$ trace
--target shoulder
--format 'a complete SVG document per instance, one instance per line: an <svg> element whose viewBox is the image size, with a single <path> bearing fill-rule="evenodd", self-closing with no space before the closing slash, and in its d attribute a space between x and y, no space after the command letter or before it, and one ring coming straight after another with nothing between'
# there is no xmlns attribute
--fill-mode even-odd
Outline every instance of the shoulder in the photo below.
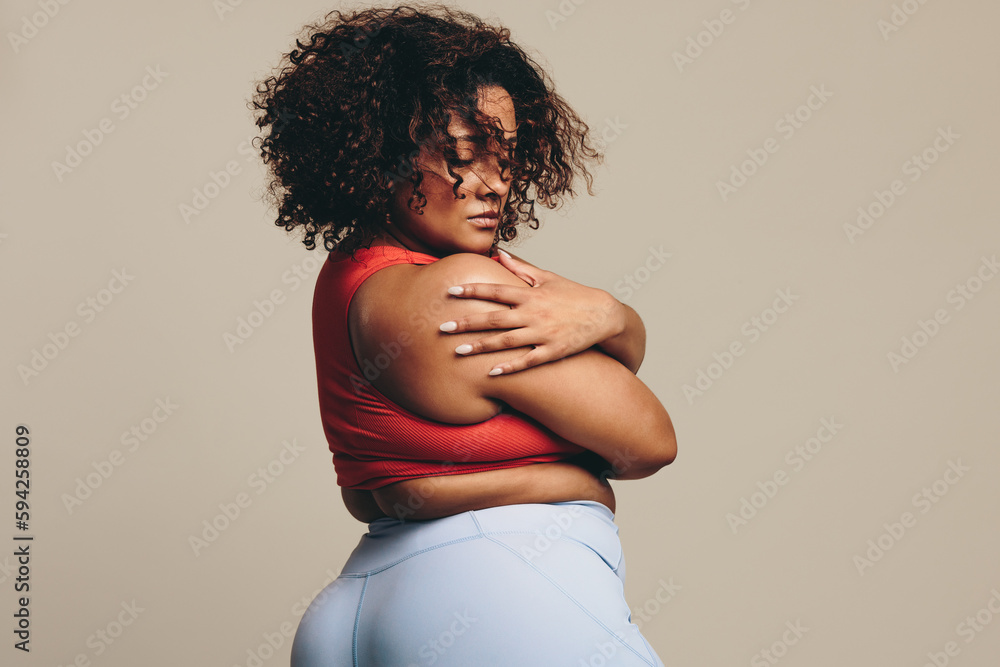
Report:
<svg viewBox="0 0 1000 667"><path fill-rule="evenodd" d="M469 253L457 253L440 259L430 264L414 267L420 270L412 274L412 287L416 289L436 288L440 283L451 281L448 286L464 282L482 281L487 282L499 282L515 284L526 284L496 261L486 256Z"/></svg>
<svg viewBox="0 0 1000 667"><path fill-rule="evenodd" d="M448 288L461 283L488 282L525 285L522 281L497 262L485 256L463 253L448 256L426 265L402 264L387 267L371 275L359 288L350 307L350 320L353 348L359 362L393 351L392 360L373 383L378 390L401 406L428 418L451 423L470 423L489 418L499 411L499 403L478 393L478 378L486 376L495 362L486 355L461 356L454 353L457 346L482 336L482 332L444 335L439 328L442 323L472 313L503 309L504 305L486 301L455 298L448 294Z"/></svg>
<svg viewBox="0 0 1000 667"><path fill-rule="evenodd" d="M445 257L426 265L400 264L382 269L367 279L361 286L356 297L367 313L366 319L377 320L396 328L404 324L410 328L418 327L443 314L445 318L433 324L434 333L441 323L447 320L449 315L494 310L504 307L490 302L454 298L446 291L454 285L473 282L483 282L522 285L526 283L495 261L487 257L469 253L461 253Z"/></svg>

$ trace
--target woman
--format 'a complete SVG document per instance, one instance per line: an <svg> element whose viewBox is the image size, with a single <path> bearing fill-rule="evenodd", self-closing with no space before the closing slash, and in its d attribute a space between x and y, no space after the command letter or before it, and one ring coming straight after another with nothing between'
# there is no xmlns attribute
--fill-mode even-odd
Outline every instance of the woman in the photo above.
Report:
<svg viewBox="0 0 1000 667"><path fill-rule="evenodd" d="M631 619L623 596L624 564L613 518L614 494L607 480L649 477L677 455L672 423L659 401L634 375L644 352L644 329L636 314L605 292L584 287L509 256L496 243L515 239L519 223L537 226L533 201L556 207L578 175L590 182L586 161L599 157L588 143L587 127L555 93L537 65L509 40L509 32L445 7L335 12L292 51L280 72L257 87L262 155L272 170L279 226L304 232L304 245L313 249L318 234L331 252L316 282L313 316L321 414L348 511L370 527L336 581L315 599L300 622L292 650L292 665L662 665Z"/></svg>

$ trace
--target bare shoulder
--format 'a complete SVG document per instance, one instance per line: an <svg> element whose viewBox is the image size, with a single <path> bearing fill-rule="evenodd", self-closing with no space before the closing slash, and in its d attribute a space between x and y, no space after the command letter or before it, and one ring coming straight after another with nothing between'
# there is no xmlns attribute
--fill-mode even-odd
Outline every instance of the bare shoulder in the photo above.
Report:
<svg viewBox="0 0 1000 667"><path fill-rule="evenodd" d="M350 322L354 353L362 367L371 370L369 379L378 390L400 406L428 418L449 423L473 423L493 417L500 410L500 403L481 394L482 379L500 359L523 354L523 349L464 357L455 353L456 346L482 336L483 332L444 334L438 328L444 322L467 314L502 309L506 306L486 301L453 298L446 290L453 285L472 282L488 282L521 285L526 284L494 260L476 254L455 254L428 265L396 265L380 270L368 278L357 291L351 303Z"/></svg>

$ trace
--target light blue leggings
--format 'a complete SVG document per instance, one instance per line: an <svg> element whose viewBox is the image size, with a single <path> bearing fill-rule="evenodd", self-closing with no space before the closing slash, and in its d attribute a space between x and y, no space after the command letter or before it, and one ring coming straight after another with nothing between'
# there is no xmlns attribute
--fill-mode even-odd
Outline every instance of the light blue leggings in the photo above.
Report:
<svg viewBox="0 0 1000 667"><path fill-rule="evenodd" d="M524 504L495 507L428 521L406 521L384 518L372 522L338 577L314 599L301 620L292 646L291 667L543 666L548 667L663 666L632 620L623 593L625 570L623 554L611 511L596 501L579 501L548 504Z"/></svg>

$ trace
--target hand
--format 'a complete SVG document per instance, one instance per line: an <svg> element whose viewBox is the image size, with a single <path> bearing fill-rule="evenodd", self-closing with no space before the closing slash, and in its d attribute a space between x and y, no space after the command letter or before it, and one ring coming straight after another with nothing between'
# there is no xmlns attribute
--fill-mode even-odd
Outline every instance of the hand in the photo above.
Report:
<svg viewBox="0 0 1000 667"><path fill-rule="evenodd" d="M490 371L491 375L508 374L573 355L617 336L625 330L627 320L626 307L605 291L585 286L551 272L542 270L501 250L500 263L532 287L521 287L488 283L475 283L455 286L448 290L453 296L486 300L509 305L510 309L464 317L441 325L441 330L448 333L491 330L505 330L498 333L458 347L455 352L466 355L530 346L535 349L512 361L499 365Z"/></svg>

